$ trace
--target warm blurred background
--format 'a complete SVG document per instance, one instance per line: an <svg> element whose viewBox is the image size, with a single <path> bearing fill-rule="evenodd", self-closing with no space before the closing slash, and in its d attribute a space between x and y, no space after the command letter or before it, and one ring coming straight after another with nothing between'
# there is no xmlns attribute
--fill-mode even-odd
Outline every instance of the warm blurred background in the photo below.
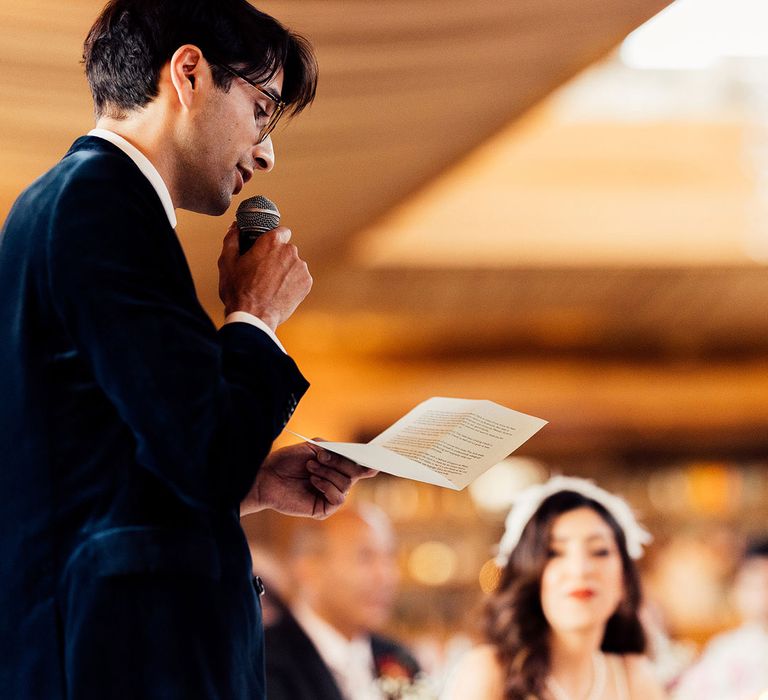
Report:
<svg viewBox="0 0 768 700"><path fill-rule="evenodd" d="M646 25L668 0L266 0L259 5L312 39L319 55L321 80L317 102L308 113L276 134L277 166L273 174L255 178L242 197L262 192L277 202L316 280L311 297L279 334L313 384L289 428L337 440L367 440L429 395L486 398L549 420L550 425L473 489L458 493L383 476L358 488L356 497L378 502L397 523L403 584L393 628L438 660L472 626L469 617L481 596L482 574L514 490L555 472L589 476L628 497L657 538L644 564L648 588L672 637L700 644L734 620L726 590L733 563L746 537L768 528L768 66L768 11L761 0L679 0ZM90 101L79 60L83 38L101 0L0 0L0 217L27 183L59 159L74 138L91 128ZM202 298L213 317L220 320L215 263L227 221L181 214L178 228ZM251 535L280 552L293 525L285 519L259 514L245 524Z"/></svg>

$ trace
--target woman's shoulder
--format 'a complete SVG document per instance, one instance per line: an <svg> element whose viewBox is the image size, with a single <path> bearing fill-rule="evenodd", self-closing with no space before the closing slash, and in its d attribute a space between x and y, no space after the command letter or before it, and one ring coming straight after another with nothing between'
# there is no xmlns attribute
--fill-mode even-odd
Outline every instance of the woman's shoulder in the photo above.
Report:
<svg viewBox="0 0 768 700"><path fill-rule="evenodd" d="M639 654L605 654L611 663L620 664L626 676L627 684L632 700L663 700L667 697L661 685L655 677L651 663L647 656Z"/></svg>
<svg viewBox="0 0 768 700"><path fill-rule="evenodd" d="M502 697L503 683L503 673L498 661L495 648L491 645L485 644L474 647L464 654L452 672L444 693L441 696L441 700L489 700Z"/></svg>

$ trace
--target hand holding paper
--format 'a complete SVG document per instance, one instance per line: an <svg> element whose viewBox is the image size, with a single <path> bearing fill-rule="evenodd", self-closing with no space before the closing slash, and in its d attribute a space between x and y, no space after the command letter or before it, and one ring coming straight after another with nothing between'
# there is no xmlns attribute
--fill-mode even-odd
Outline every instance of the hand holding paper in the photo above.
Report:
<svg viewBox="0 0 768 700"><path fill-rule="evenodd" d="M398 476L457 490L461 490L483 473L509 455L543 427L547 421L512 410L490 401L434 397L423 402L368 443L312 442L327 450L344 456L362 465Z"/></svg>

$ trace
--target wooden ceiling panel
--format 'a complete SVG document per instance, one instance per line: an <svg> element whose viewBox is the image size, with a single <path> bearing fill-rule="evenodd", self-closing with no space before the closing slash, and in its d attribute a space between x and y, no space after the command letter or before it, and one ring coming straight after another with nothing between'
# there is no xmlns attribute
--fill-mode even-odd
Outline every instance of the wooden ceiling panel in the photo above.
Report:
<svg viewBox="0 0 768 700"><path fill-rule="evenodd" d="M351 259L351 244L359 231L513 121L557 87L616 46L625 35L667 4L668 0L366 0L269 0L259 5L310 37L317 48L322 74L316 105L276 136L277 170L250 183L243 197L262 191L277 201L317 279L311 299L280 333L315 384L297 419L299 431L330 430L338 440L359 433L361 415L375 428L392 420L418 400L434 393L485 396L551 419L552 444L594 447L597 440L642 445L650 434L687 431L700 442L702 432L742 436L745 445L766 444L761 428L768 419L765 384L768 349L768 275L757 266L648 269L626 267L458 269L366 268ZM0 216L5 214L19 190L58 159L75 137L92 127L90 100L80 61L82 40L102 0L0 0ZM215 261L227 222L181 213L179 230L202 298L213 315L218 314ZM702 171L697 186L711 192L733 189L720 170ZM530 185L545 181L551 163L539 158L517 176ZM550 145L552 154L565 147L589 149L585 130ZM681 161L687 158L685 133L664 146ZM600 177L617 166L608 158ZM555 362L542 357L580 356Z"/></svg>
<svg viewBox="0 0 768 700"><path fill-rule="evenodd" d="M614 45L631 29L663 7L668 0L519 1L515 2L440 0L370 2L362 0L269 0L258 5L309 36L317 47L322 80L316 105L281 134L277 142L278 165L273 175L252 182L244 196L263 190L291 212L293 229L302 232L302 249L318 270L326 263L332 264L362 224L377 216L467 152ZM15 165L27 155L32 169L54 163L75 136L91 127L90 106L80 63L81 43L102 2L93 0L69 0L65 13L57 0L3 0L0 6L0 90L0 154L5 184L16 192L19 172ZM211 221L190 218L186 224L197 232L211 228ZM339 202L339 193L348 193L341 206L307 207L305 202ZM216 259L217 235L208 249L193 257ZM344 167L334 167L323 160L327 153L335 154ZM7 206L9 195L2 193L0 201ZM191 231L189 239L205 240Z"/></svg>

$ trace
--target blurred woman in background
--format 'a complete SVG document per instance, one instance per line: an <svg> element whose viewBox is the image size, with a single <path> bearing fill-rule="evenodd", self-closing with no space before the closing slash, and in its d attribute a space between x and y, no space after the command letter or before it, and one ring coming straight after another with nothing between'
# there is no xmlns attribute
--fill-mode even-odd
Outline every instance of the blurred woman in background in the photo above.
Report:
<svg viewBox="0 0 768 700"><path fill-rule="evenodd" d="M526 489L517 499L508 517L497 560L503 568L498 586L486 606L485 634L488 643L469 652L455 671L443 696L444 700L655 700L666 697L654 679L645 656L646 638L638 616L641 599L639 576L633 560L639 558L651 535L639 526L626 502L583 479L556 477L545 484Z"/></svg>
<svg viewBox="0 0 768 700"><path fill-rule="evenodd" d="M721 633L710 640L698 662L684 676L674 695L677 700L751 700L768 696L768 537L753 541L747 546L737 570L733 584L734 602L742 623L738 628Z"/></svg>

